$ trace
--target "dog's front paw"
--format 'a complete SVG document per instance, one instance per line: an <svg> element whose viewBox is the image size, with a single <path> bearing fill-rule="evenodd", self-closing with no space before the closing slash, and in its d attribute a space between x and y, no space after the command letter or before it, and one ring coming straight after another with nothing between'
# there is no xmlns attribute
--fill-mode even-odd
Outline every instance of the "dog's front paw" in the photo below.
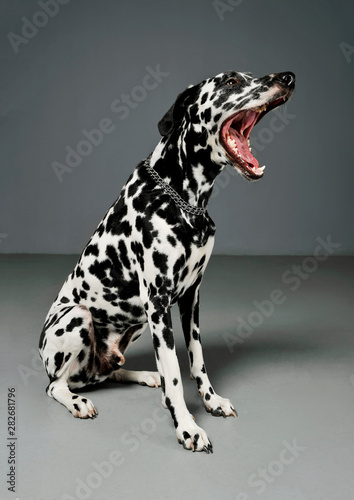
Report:
<svg viewBox="0 0 354 500"><path fill-rule="evenodd" d="M179 425L176 431L177 435L178 442L183 445L184 449L191 450L194 452L198 451L199 452L213 453L213 448L211 443L208 438L206 433L203 429L196 425L191 416L191 421L187 424L183 424Z"/></svg>
<svg viewBox="0 0 354 500"><path fill-rule="evenodd" d="M230 416L236 417L238 416L236 411L229 399L220 397L216 393L212 394L206 393L208 394L202 395L203 400L206 410L214 416L223 416L224 418Z"/></svg>

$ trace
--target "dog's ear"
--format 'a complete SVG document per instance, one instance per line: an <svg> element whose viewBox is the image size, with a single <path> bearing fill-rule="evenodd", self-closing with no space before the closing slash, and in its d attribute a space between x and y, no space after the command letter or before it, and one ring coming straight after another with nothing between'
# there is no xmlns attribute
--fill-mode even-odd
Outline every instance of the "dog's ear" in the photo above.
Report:
<svg viewBox="0 0 354 500"><path fill-rule="evenodd" d="M176 101L171 107L165 114L158 124L158 130L162 136L169 136L173 131L176 126L178 126L182 119L187 108L192 102L196 92L196 86L190 86L184 91L178 95Z"/></svg>

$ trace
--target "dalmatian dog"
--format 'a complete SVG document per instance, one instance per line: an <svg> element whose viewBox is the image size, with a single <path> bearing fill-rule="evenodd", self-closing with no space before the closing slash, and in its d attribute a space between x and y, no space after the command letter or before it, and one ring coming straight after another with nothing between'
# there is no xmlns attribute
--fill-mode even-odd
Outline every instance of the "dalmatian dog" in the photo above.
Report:
<svg viewBox="0 0 354 500"><path fill-rule="evenodd" d="M139 163L83 251L72 273L68 276L47 315L39 343L40 354L50 381L46 393L63 405L77 418L94 418L98 412L90 400L71 391L108 379L119 382L134 382L152 387L162 387L163 406L170 411L179 443L187 450L212 452L212 445L203 429L198 426L185 404L181 374L176 353L171 318L171 305L178 303L190 364L191 378L195 380L206 411L215 416L237 416L231 401L218 395L209 380L203 357L198 317L199 291L203 275L213 248L215 226L208 214L207 207L217 175L227 166L235 168L246 180L253 181L263 178L265 167L260 167L250 148L250 133L262 117L288 100L295 87L295 76L292 72L275 73L256 79L251 74L231 71L219 74L183 91L158 124L161 140L148 158ZM147 324L150 328L158 372L130 371L122 368L128 347L139 339Z"/></svg>

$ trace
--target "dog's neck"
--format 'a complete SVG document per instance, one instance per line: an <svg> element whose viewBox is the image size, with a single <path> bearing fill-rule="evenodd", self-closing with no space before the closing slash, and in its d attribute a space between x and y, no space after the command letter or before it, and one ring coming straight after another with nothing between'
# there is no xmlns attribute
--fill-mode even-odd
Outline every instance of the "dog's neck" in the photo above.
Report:
<svg viewBox="0 0 354 500"><path fill-rule="evenodd" d="M190 138L187 140L179 140L177 146L170 140L163 138L159 143L152 154L150 164L163 180L173 188L188 204L206 209L210 198L216 177L224 167L213 162L210 157L210 150L207 148L201 149L195 152L196 141L190 142ZM193 150L187 150L185 144L192 144Z"/></svg>

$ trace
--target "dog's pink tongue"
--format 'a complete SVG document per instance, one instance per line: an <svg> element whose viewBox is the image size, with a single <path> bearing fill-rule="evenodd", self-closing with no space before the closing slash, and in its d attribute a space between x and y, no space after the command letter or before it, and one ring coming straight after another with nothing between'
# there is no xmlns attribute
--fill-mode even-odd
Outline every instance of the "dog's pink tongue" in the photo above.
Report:
<svg viewBox="0 0 354 500"><path fill-rule="evenodd" d="M259 167L259 163L257 159L253 156L248 146L248 144L247 140L244 136L237 133L235 134L237 138L235 138L237 146L238 151L241 156L250 166L255 167Z"/></svg>
<svg viewBox="0 0 354 500"><path fill-rule="evenodd" d="M237 123L237 128L230 127L230 133L231 137L235 140L237 146L238 152L241 156L250 166L256 168L260 166L257 160L252 154L249 148L248 143L248 139L251 131L256 122L258 117L256 111L248 110L240 116L240 122Z"/></svg>
<svg viewBox="0 0 354 500"><path fill-rule="evenodd" d="M242 158L244 160L252 167L259 167L259 163L257 159L253 156L250 150L248 145L247 138L237 131L233 129L230 129L230 133L231 137L235 140L238 152L238 153Z"/></svg>

